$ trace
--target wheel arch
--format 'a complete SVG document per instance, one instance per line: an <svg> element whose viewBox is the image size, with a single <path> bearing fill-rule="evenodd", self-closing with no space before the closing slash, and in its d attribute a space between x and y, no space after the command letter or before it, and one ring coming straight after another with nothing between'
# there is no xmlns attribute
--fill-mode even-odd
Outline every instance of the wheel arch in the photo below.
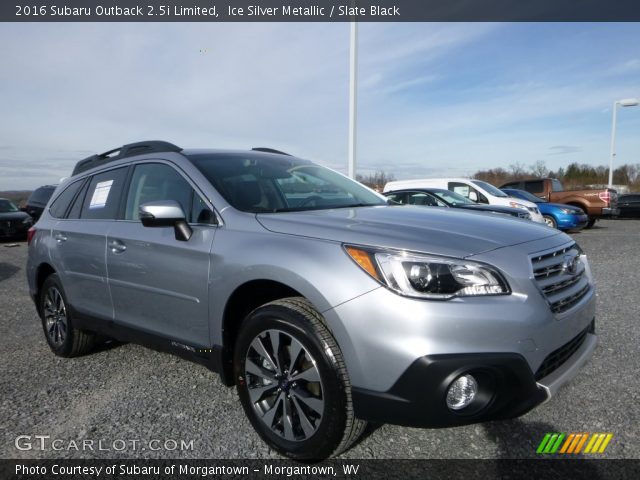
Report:
<svg viewBox="0 0 640 480"><path fill-rule="evenodd" d="M36 289L35 293L36 307L40 315L40 308L38 299L40 298L41 290L44 283L49 276L56 273L56 271L50 263L43 262L37 267L36 271L35 280L36 280L35 285Z"/></svg>
<svg viewBox="0 0 640 480"><path fill-rule="evenodd" d="M243 321L250 312L269 302L289 297L306 297L295 289L281 282L268 279L254 279L246 282L238 286L230 296L225 306L222 321L222 347L220 373L223 383L229 386L234 385L233 366L234 345Z"/></svg>

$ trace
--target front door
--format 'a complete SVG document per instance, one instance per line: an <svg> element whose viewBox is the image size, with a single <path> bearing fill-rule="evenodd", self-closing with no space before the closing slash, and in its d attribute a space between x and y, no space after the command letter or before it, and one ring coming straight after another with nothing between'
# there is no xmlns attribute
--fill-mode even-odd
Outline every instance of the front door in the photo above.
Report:
<svg viewBox="0 0 640 480"><path fill-rule="evenodd" d="M208 209L191 185L173 166L163 163L143 163L135 166L128 192L123 220L116 222L106 238L108 279L114 306L116 322L147 332L163 336L194 347L207 347L209 338L208 315L209 300L210 254L216 229L215 225L205 223L215 217L209 212L203 216L203 209ZM176 240L173 227L144 227L138 217L140 205L159 200L175 200L181 205L194 233L188 241Z"/></svg>

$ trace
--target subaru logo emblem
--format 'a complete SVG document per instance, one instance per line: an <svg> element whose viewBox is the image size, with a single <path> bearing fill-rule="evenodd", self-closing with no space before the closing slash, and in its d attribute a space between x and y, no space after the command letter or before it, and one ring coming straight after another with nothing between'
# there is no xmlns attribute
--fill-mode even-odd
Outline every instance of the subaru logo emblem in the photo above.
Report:
<svg viewBox="0 0 640 480"><path fill-rule="evenodd" d="M566 255L563 260L562 267L563 272L565 272L571 275L576 275L578 272L579 256L575 255Z"/></svg>

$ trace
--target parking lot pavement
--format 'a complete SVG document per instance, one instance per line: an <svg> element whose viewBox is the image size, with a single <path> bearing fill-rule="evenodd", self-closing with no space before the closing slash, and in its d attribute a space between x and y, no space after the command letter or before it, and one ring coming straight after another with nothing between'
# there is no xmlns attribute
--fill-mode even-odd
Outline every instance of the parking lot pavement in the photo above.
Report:
<svg viewBox="0 0 640 480"><path fill-rule="evenodd" d="M132 344L112 346L80 358L60 359L50 352L28 293L25 276L26 242L11 248L0 242L0 365L0 457L7 458L163 458L278 458L253 431L232 388L224 387L213 373L200 366ZM546 432L610 432L615 434L605 454L609 458L640 458L639 432L640 354L638 347L640 244L640 221L600 221L595 228L573 235L588 255L598 285L597 326L600 343L590 363L557 396L520 419L444 430L422 430L387 425L371 427L362 441L342 456L346 458L530 458ZM17 442L22 449L16 448L16 437L26 435ZM40 441L35 435L50 436Z"/></svg>

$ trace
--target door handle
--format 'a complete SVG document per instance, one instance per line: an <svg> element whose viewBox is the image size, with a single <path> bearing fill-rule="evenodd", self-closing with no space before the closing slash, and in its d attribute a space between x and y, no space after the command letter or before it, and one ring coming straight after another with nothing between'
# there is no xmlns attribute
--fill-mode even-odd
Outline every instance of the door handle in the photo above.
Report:
<svg viewBox="0 0 640 480"><path fill-rule="evenodd" d="M123 253L126 249L126 246L122 241L118 240L110 240L108 244L109 249L115 254Z"/></svg>
<svg viewBox="0 0 640 480"><path fill-rule="evenodd" d="M54 237L58 244L66 241L67 240L67 236L62 233L58 232L56 233L55 233Z"/></svg>

